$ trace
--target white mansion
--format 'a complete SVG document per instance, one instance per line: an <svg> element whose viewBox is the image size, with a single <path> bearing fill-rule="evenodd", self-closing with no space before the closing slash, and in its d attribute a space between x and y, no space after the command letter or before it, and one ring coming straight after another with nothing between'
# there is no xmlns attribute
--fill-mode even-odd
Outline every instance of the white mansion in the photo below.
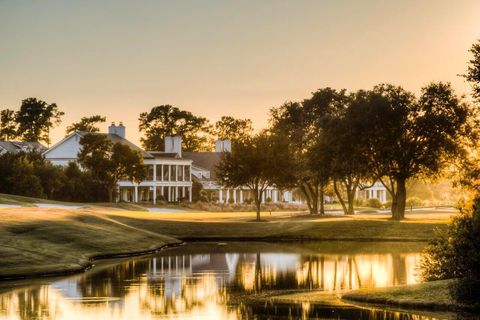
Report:
<svg viewBox="0 0 480 320"><path fill-rule="evenodd" d="M182 200L192 201L193 177L200 183L210 201L217 201L221 203L239 203L250 202L253 197L249 188L243 187L232 189L226 189L217 183L215 169L221 159L223 152L231 152L231 144L229 140L216 140L215 152L182 152L182 139L178 136L165 136L165 146L164 151L145 151L126 139L126 129L121 122L118 126L112 123L107 133L94 133L104 135L113 143L122 143L141 153L148 172L146 179L139 183L128 181L118 181L119 192L116 201L133 202L149 202L155 204L159 201L175 202ZM69 162L75 162L81 147L80 138L89 133L76 131L67 136L47 150L43 152L44 157L55 165L67 166ZM294 192L290 190L279 190L272 185L266 189L261 202L301 202L300 197L294 198ZM371 187L357 192L357 196L368 199L377 198L382 202L386 202L386 189L378 182Z"/></svg>
<svg viewBox="0 0 480 320"><path fill-rule="evenodd" d="M192 201L193 176L197 178L207 192L211 200L223 203L242 203L251 199L251 194L248 188L226 189L217 184L215 178L215 168L220 160L223 152L229 152L231 148L230 140L216 141L216 152L182 152L182 140L180 136L165 137L165 147L163 152L155 151L145 151L126 139L126 130L122 123L118 125L112 124L108 133L94 133L104 135L113 143L121 143L126 145L142 154L144 163L147 167L147 178L139 183L128 181L118 181L119 195L116 201L135 202L150 202L154 204L159 201L175 202L181 200ZM55 165L67 166L69 162L76 161L81 147L80 142L81 137L89 133L76 131L67 136L42 154ZM288 191L282 192L272 187L268 187L262 201L283 202L292 202L292 193Z"/></svg>

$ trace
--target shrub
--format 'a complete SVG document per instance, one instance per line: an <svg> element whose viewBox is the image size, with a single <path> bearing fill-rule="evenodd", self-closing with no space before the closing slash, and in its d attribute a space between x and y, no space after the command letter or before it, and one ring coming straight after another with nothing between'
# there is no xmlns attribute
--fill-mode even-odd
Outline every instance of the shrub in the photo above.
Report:
<svg viewBox="0 0 480 320"><path fill-rule="evenodd" d="M272 201L273 200L269 197L268 196L265 200L266 203L271 203Z"/></svg>
<svg viewBox="0 0 480 320"><path fill-rule="evenodd" d="M382 206L382 204L379 199L373 198L366 200L366 206L374 208L381 208Z"/></svg>
<svg viewBox="0 0 480 320"><path fill-rule="evenodd" d="M424 201L421 199L417 197L409 197L406 201L406 207L417 207L422 206L424 205Z"/></svg>
<svg viewBox="0 0 480 320"><path fill-rule="evenodd" d="M365 204L365 200L362 198L356 197L354 201L354 205L358 207L366 205Z"/></svg>
<svg viewBox="0 0 480 320"><path fill-rule="evenodd" d="M230 204L233 204L234 202L234 200L231 196L228 200L229 205Z"/></svg>
<svg viewBox="0 0 480 320"><path fill-rule="evenodd" d="M422 270L422 277L427 280L459 279L451 285L451 291L453 296L457 301L466 303L473 302L478 302L480 299L480 197L477 197L470 209L462 209L460 214L452 219L446 232L437 232L436 236L426 248L423 255L421 264Z"/></svg>

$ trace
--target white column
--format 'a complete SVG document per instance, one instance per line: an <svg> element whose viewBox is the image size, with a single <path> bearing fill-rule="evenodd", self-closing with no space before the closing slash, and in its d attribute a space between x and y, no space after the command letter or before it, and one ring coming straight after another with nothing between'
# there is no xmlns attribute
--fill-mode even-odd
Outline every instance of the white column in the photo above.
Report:
<svg viewBox="0 0 480 320"><path fill-rule="evenodd" d="M226 203L229 203L230 193L230 189L226 189Z"/></svg>
<svg viewBox="0 0 480 320"><path fill-rule="evenodd" d="M157 166L154 162L153 167L153 179L151 180L156 181L156 168Z"/></svg>
<svg viewBox="0 0 480 320"><path fill-rule="evenodd" d="M169 185L167 188L167 194L168 192L167 197L167 201L170 202L171 202L171 188Z"/></svg>
<svg viewBox="0 0 480 320"><path fill-rule="evenodd" d="M162 185L160 188L160 193L163 198L164 196L164 188Z"/></svg>
<svg viewBox="0 0 480 320"><path fill-rule="evenodd" d="M185 173L185 167L186 166L182 165L182 178L183 180L181 181L185 181L186 180Z"/></svg>
<svg viewBox="0 0 480 320"><path fill-rule="evenodd" d="M192 187L189 187L189 201L192 202Z"/></svg>
<svg viewBox="0 0 480 320"><path fill-rule="evenodd" d="M219 197L218 201L219 203L223 203L223 190L221 189L219 189Z"/></svg>
<svg viewBox="0 0 480 320"><path fill-rule="evenodd" d="M262 192L261 199L261 203L265 203L265 192L266 191Z"/></svg>
<svg viewBox="0 0 480 320"><path fill-rule="evenodd" d="M244 190L240 189L240 202L242 205L244 201L243 198L243 191Z"/></svg>
<svg viewBox="0 0 480 320"><path fill-rule="evenodd" d="M171 171L171 165L167 165L168 173L168 181L172 181L171 173L172 169Z"/></svg>
<svg viewBox="0 0 480 320"><path fill-rule="evenodd" d="M156 204L156 196L157 198L156 194L156 190L157 192L156 188L157 189L155 185L153 188L153 204Z"/></svg>
<svg viewBox="0 0 480 320"><path fill-rule="evenodd" d="M164 176L163 163L161 166L161 179L159 180L163 181L164 180ZM162 194L163 196L163 191Z"/></svg>
<svg viewBox="0 0 480 320"><path fill-rule="evenodd" d="M138 203L138 187L136 184L134 187L134 202L137 203Z"/></svg>
<svg viewBox="0 0 480 320"><path fill-rule="evenodd" d="M175 190L176 192L175 196L174 201L178 201L179 195L179 187L177 186ZM178 168L177 169L178 171Z"/></svg>
<svg viewBox="0 0 480 320"><path fill-rule="evenodd" d="M235 204L237 203L236 199L236 195L237 191L236 189L233 189L233 200Z"/></svg>

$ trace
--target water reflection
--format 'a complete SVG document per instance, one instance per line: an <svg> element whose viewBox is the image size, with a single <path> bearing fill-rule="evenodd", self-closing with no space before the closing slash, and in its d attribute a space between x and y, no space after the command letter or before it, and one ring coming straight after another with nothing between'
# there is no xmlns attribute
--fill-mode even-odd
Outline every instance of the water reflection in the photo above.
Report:
<svg viewBox="0 0 480 320"><path fill-rule="evenodd" d="M293 317L335 319L428 319L418 316L391 313L365 309L337 309L315 306L275 305L270 307L265 305L257 306L232 303L232 298L239 294L284 289L318 289L330 292L368 287L378 287L418 282L415 271L420 254L409 252L373 253L315 254L269 252L265 249L260 252L243 252L239 248L216 253L197 252L194 246L146 258L131 260L98 269L81 275L13 291L0 295L0 319L174 319L223 319L278 318L289 314ZM214 244L210 252L216 252Z"/></svg>

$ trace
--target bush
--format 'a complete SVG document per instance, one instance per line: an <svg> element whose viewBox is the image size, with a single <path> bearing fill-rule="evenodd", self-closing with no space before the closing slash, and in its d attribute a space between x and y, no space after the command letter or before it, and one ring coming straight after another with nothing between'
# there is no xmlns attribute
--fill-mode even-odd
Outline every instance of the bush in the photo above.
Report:
<svg viewBox="0 0 480 320"><path fill-rule="evenodd" d="M365 200L362 198L356 197L354 201L354 205L358 207L366 205L365 204Z"/></svg>
<svg viewBox="0 0 480 320"><path fill-rule="evenodd" d="M424 205L424 201L421 199L417 197L409 197L406 201L406 206L407 208L412 207L417 207L422 206Z"/></svg>
<svg viewBox="0 0 480 320"><path fill-rule="evenodd" d="M428 281L432 280L455 279L459 279L452 284L451 291L453 296L457 301L465 303L480 301L480 197L475 200L470 209L462 209L460 214L452 219L447 231L443 233L437 232L436 236L426 248L423 255L421 264L422 270L422 277Z"/></svg>
<svg viewBox="0 0 480 320"><path fill-rule="evenodd" d="M371 198L366 201L366 206L368 207L377 208L381 208L382 206L382 202L381 204L380 200L379 200L375 198Z"/></svg>
<svg viewBox="0 0 480 320"><path fill-rule="evenodd" d="M234 200L231 196L228 200L229 205L230 204L233 204L234 202Z"/></svg>
<svg viewBox="0 0 480 320"><path fill-rule="evenodd" d="M272 199L269 197L268 196L265 200L265 204L266 202L267 204L272 202Z"/></svg>

